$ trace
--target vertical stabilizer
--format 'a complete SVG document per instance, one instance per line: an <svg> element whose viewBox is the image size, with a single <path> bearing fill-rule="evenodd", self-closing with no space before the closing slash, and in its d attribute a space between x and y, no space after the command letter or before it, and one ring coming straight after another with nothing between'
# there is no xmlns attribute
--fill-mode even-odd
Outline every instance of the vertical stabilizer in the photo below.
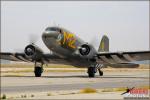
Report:
<svg viewBox="0 0 150 100"><path fill-rule="evenodd" d="M109 50L109 38L105 35L104 35L101 40L99 47L98 52L108 52Z"/></svg>

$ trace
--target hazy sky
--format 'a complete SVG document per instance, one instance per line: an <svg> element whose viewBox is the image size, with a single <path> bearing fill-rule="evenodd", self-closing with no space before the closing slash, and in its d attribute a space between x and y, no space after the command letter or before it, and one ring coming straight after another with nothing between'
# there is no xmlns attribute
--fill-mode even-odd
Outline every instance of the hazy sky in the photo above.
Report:
<svg viewBox="0 0 150 100"><path fill-rule="evenodd" d="M101 37L105 34L109 36L110 40L110 51L120 51L149 50L149 1L69 1L38 1L2 1L1 4L1 47L2 51L13 52L22 49L22 51L29 42L30 33L31 34L37 35L38 41L35 43L39 46L46 52L48 52L48 50L44 44L41 38L42 33L47 26L58 25L67 29L73 32L80 37L85 41L94 43L96 47L100 41Z"/></svg>

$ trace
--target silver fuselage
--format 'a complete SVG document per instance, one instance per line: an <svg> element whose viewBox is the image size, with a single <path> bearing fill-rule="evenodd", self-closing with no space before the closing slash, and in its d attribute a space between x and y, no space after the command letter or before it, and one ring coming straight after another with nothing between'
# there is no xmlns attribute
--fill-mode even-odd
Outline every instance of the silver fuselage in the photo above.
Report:
<svg viewBox="0 0 150 100"><path fill-rule="evenodd" d="M73 33L63 28L55 27L49 27L43 32L42 37L42 39L45 44L49 50L50 50L55 54L69 61L71 65L73 65L77 67L86 67L91 65L91 61L90 63L87 58L84 57L84 58L79 55L78 50L78 49L81 45L87 43L85 42L78 37ZM96 50L92 47L92 50L95 50L96 53Z"/></svg>

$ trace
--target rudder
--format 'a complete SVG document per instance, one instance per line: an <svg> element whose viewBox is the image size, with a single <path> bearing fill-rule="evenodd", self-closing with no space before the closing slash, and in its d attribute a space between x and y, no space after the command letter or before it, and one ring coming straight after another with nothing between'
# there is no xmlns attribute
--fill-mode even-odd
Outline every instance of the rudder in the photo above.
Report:
<svg viewBox="0 0 150 100"><path fill-rule="evenodd" d="M105 52L109 51L109 38L105 35L104 35L101 40L98 50L98 52Z"/></svg>

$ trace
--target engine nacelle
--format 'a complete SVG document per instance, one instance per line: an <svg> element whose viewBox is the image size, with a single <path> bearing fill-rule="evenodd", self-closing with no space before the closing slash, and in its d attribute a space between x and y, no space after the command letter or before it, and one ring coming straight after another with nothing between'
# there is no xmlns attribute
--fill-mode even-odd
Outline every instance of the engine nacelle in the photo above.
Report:
<svg viewBox="0 0 150 100"><path fill-rule="evenodd" d="M81 45L81 47L79 48L79 52L82 56L86 56L90 53L91 49L89 45L85 44Z"/></svg>
<svg viewBox="0 0 150 100"><path fill-rule="evenodd" d="M95 48L88 44L84 44L80 46L79 51L79 52L82 57L86 57L91 58L96 54L96 50L94 49Z"/></svg>
<svg viewBox="0 0 150 100"><path fill-rule="evenodd" d="M34 60L39 60L41 57L43 52L40 48L33 44L30 44L26 46L24 51L26 56L29 58L32 58Z"/></svg>

